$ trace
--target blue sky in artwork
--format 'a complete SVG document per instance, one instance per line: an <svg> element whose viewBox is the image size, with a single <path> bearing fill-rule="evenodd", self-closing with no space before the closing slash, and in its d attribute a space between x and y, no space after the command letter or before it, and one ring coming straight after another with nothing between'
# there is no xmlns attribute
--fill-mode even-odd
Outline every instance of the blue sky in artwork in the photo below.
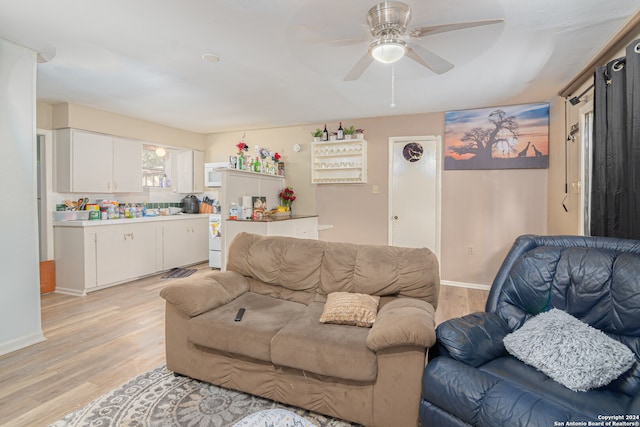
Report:
<svg viewBox="0 0 640 427"><path fill-rule="evenodd" d="M549 103L538 103L534 104L528 104L499 107L493 107L471 110L451 111L445 113L445 125L457 125L467 123L476 122L480 119L488 119L490 114L494 111L500 109L504 111L509 116L516 116L516 120L537 121L548 121L549 117Z"/></svg>

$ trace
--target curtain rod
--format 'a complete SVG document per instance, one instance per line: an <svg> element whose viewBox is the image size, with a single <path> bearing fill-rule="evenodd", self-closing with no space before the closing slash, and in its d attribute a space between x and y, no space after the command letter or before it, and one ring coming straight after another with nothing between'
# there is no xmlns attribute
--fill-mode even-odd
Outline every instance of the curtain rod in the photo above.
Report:
<svg viewBox="0 0 640 427"><path fill-rule="evenodd" d="M619 50L623 49L626 45L636 38L640 31L640 10L638 10L628 22L623 27L596 55L569 83L558 92L558 95L566 98L574 92L592 76L597 66L602 65L608 61L612 55Z"/></svg>

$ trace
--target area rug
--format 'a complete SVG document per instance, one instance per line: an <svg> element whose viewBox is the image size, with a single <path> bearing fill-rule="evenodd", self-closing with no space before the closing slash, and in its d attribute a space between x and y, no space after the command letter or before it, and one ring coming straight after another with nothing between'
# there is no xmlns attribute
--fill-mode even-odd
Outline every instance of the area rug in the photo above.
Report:
<svg viewBox="0 0 640 427"><path fill-rule="evenodd" d="M174 268L162 276L161 279L171 279L188 277L197 271L197 269Z"/></svg>
<svg viewBox="0 0 640 427"><path fill-rule="evenodd" d="M357 425L298 408L280 404L270 400L219 387L176 374L162 366L137 377L51 425L51 427L79 427L83 426L106 427L171 427L175 426L188 427L230 427L236 425L244 427L286 426L299 427L353 427ZM256 414L262 411L279 409L293 414L301 419L290 417L293 424L284 424L290 420L278 416L278 411ZM253 415L257 424L252 419Z"/></svg>

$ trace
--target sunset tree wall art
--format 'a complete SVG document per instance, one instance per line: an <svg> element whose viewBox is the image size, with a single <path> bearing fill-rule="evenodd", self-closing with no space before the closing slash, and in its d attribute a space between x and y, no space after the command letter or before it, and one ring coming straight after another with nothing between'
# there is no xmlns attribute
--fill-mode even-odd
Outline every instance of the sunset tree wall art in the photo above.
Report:
<svg viewBox="0 0 640 427"><path fill-rule="evenodd" d="M530 104L446 112L445 119L444 163L446 170L500 169L543 169L548 167L549 131L549 103L544 103Z"/></svg>

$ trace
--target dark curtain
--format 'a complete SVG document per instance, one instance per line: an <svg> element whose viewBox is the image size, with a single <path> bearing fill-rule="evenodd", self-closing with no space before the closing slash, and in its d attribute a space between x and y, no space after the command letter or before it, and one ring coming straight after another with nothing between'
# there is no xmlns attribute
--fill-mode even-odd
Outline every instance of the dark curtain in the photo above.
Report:
<svg viewBox="0 0 640 427"><path fill-rule="evenodd" d="M626 48L626 56L612 61L596 70L595 77L593 158L591 190L591 235L640 239L640 40L636 40Z"/></svg>

